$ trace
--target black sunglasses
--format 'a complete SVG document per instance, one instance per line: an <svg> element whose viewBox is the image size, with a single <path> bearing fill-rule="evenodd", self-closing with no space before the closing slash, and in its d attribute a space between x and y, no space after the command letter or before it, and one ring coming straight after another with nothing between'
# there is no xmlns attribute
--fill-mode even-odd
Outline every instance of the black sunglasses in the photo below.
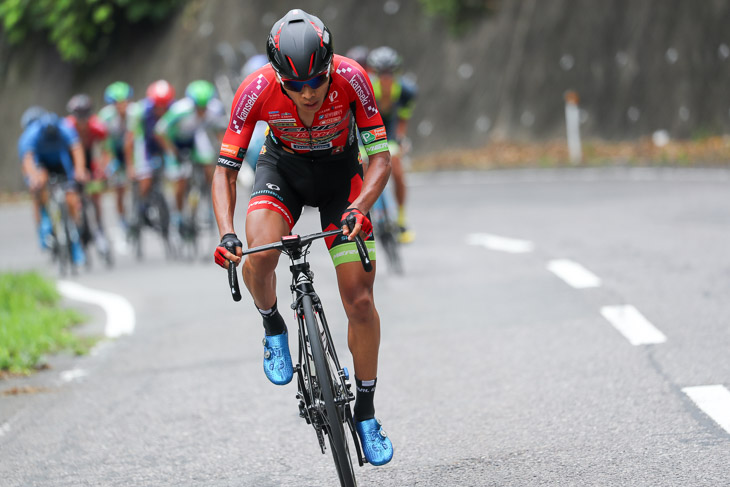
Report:
<svg viewBox="0 0 730 487"><path fill-rule="evenodd" d="M300 92L303 90L304 86L308 86L313 89L316 89L320 87L326 82L329 77L329 68L327 70L314 77L307 80L302 81L285 79L281 79L282 85L288 90L296 92Z"/></svg>

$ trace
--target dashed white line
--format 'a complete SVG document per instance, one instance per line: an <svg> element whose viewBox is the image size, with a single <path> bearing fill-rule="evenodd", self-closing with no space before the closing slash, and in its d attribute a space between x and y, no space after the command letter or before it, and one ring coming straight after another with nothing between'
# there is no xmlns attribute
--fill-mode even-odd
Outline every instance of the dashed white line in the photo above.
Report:
<svg viewBox="0 0 730 487"><path fill-rule="evenodd" d="M722 385L708 385L704 386L687 387L682 389L699 408L728 433L730 433L730 391Z"/></svg>
<svg viewBox="0 0 730 487"><path fill-rule="evenodd" d="M567 259L556 259L548 262L547 268L552 272L571 286L578 289L587 288L592 288L601 286L601 279L595 275L578 263Z"/></svg>
<svg viewBox="0 0 730 487"><path fill-rule="evenodd" d="M606 306L601 308L601 314L633 345L642 345L663 343L667 340L666 336L646 319L634 306L628 305L621 305L617 306Z"/></svg>
<svg viewBox="0 0 730 487"><path fill-rule="evenodd" d="M534 251L534 245L532 242L523 240L509 238L488 234L472 234L468 236L467 242L472 245L481 245L489 249L511 253L528 253Z"/></svg>
<svg viewBox="0 0 730 487"><path fill-rule="evenodd" d="M125 334L129 334L133 333L135 326L135 313L133 308L129 302L124 298L118 295L102 291L95 290L84 287L76 283L67 281L59 281L57 284L59 291L67 298L79 301L86 302L98 305L103 308L107 316L107 321L105 329L106 337L115 338Z"/></svg>

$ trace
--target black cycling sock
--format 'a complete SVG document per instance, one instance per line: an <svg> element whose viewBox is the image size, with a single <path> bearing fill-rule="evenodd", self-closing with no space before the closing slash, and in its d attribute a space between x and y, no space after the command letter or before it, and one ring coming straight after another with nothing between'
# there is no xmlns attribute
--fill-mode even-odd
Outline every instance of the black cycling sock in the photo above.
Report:
<svg viewBox="0 0 730 487"><path fill-rule="evenodd" d="M354 409L354 419L357 421L362 421L374 418L374 397L377 379L366 381L362 381L355 377L356 387L356 397Z"/></svg>
<svg viewBox="0 0 730 487"><path fill-rule="evenodd" d="M284 320L278 311L276 301L270 310L262 310L257 308L263 318L263 325L265 329L265 333L267 336L278 335L287 332L287 328Z"/></svg>

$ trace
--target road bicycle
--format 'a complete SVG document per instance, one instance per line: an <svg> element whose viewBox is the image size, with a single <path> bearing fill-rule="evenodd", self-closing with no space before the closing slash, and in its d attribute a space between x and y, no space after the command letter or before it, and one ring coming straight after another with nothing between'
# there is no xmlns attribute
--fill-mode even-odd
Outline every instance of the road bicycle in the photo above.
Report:
<svg viewBox="0 0 730 487"><path fill-rule="evenodd" d="M183 214L180 226L181 247L180 252L183 257L193 260L199 255L199 249L207 242L200 242L207 237L213 238L214 221L210 187L205 172L205 165L188 163L192 165L187 191L185 210Z"/></svg>
<svg viewBox="0 0 730 487"><path fill-rule="evenodd" d="M324 455L328 444L332 454L341 486L352 487L357 486L350 454L348 435L355 447L358 462L361 467L366 461L362 453L349 403L355 398L350 390L349 373L346 367L341 367L325 316L322 303L313 286L313 273L306 258L313 240L341 234L342 230L333 230L304 236L294 235L283 236L279 242L244 250L243 255L272 250L277 250L289 257L291 262L292 283L290 287L293 298L292 308L296 313L298 325L298 361L294 368L297 378L299 415L315 429L321 451ZM240 302L241 296L235 265L229 261L228 277L233 299ZM372 272L372 265L365 245L359 235L354 239L365 271ZM347 224L354 228L354 219Z"/></svg>
<svg viewBox="0 0 730 487"><path fill-rule="evenodd" d="M89 193L89 186L95 191L100 192L103 188L103 183L98 181L94 181L83 186L79 190L79 195L81 206L81 210L79 230L86 254L87 260L87 266L91 267L91 248L93 245L108 268L113 266L114 260L111 245L104 232L102 227L97 224L99 218Z"/></svg>
<svg viewBox="0 0 730 487"><path fill-rule="evenodd" d="M393 196L387 186L382 193L381 193L370 211L375 234L386 256L388 263L388 268L398 275L402 275L404 271L401 256L401 245L400 241L402 229L398 224L396 215L397 211L396 205Z"/></svg>
<svg viewBox="0 0 730 487"><path fill-rule="evenodd" d="M174 251L170 237L170 213L168 205L162 190L162 167L158 167L153 172L153 181L147 195L143 200L139 192L139 185L136 181L133 185L133 215L129 225L128 237L137 259L141 260L143 256L142 231L145 226L149 227L159 234L163 241L166 257L170 258L174 257Z"/></svg>
<svg viewBox="0 0 730 487"><path fill-rule="evenodd" d="M73 244L81 245L79 232L76 224L71 217L65 194L73 187L74 183L55 175L50 175L48 183L49 196L46 208L51 226L50 232L47 237L46 245L51 249L53 260L57 263L60 276L66 276L70 271L73 275L77 273L77 266L73 259L72 248Z"/></svg>

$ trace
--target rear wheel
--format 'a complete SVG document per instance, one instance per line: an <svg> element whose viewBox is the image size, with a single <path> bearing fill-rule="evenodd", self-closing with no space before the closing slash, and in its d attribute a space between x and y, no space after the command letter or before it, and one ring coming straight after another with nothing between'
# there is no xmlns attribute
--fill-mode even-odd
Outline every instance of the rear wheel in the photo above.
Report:
<svg viewBox="0 0 730 487"><path fill-rule="evenodd" d="M313 304L310 296L305 295L302 300L308 337L318 379L324 408L322 415L324 426L332 452L333 457L342 487L353 487L357 485L354 474L348 446L343 425L345 420L344 407L336 404L337 393L340 382L337 370L332 370L332 363L327 357L322 341L322 334L313 310Z"/></svg>

